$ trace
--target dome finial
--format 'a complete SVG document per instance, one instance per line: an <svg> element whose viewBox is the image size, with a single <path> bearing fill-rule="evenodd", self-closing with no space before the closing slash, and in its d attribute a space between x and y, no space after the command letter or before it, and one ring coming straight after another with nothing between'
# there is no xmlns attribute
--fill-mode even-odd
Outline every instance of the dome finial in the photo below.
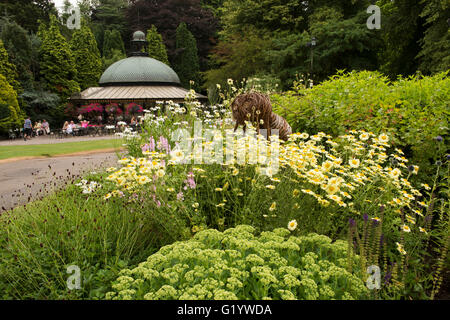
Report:
<svg viewBox="0 0 450 320"><path fill-rule="evenodd" d="M131 40L133 50L134 50L131 55L132 56L148 56L147 47L148 42L146 41L146 37L145 33L139 30L133 33L132 42Z"/></svg>

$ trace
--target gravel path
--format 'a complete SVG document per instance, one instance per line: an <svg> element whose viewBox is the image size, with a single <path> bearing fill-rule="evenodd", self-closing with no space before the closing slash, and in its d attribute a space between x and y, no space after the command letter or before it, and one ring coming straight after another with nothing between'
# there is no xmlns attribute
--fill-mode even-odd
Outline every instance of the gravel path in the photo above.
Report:
<svg viewBox="0 0 450 320"><path fill-rule="evenodd" d="M117 165L117 157L115 153L97 153L74 156L65 156L43 159L23 160L4 163L0 164L0 212L4 211L3 207L7 210L27 203L32 199L37 199L63 185L67 181L85 173L98 169Z"/></svg>

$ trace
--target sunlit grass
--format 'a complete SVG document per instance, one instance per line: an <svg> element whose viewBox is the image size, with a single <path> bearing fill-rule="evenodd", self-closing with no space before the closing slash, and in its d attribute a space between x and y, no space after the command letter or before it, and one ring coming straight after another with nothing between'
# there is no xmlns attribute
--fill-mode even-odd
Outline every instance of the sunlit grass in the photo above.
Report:
<svg viewBox="0 0 450 320"><path fill-rule="evenodd" d="M88 151L107 149L118 149L122 146L123 140L115 138L117 139L100 140L60 143L54 144L32 145L8 146L0 146L0 160L21 157L45 156L48 157L59 155Z"/></svg>

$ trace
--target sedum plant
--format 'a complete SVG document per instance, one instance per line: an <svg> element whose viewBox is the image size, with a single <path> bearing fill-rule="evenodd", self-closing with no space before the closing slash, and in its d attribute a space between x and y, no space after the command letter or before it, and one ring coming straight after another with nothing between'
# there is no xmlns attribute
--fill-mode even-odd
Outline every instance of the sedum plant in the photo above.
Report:
<svg viewBox="0 0 450 320"><path fill-rule="evenodd" d="M350 273L346 269L349 257L346 242L341 240L334 242L326 236L311 234L304 236L289 236L290 231L280 228L255 236L255 228L247 225L240 225L222 232L212 229L205 230L198 233L189 241L177 242L164 247L133 269L123 269L112 286L113 291L106 294L107 299L119 300L126 299L168 300L173 299L191 300L274 299L363 299L368 297L368 290L364 283L356 273ZM357 266L360 257L351 256Z"/></svg>

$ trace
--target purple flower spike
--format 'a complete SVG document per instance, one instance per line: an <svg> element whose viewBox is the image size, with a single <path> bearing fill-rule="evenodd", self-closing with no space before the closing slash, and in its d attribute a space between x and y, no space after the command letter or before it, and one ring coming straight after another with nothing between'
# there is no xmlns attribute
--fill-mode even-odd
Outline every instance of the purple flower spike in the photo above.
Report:
<svg viewBox="0 0 450 320"><path fill-rule="evenodd" d="M350 227L354 227L356 223L354 219L350 218L349 221L349 223Z"/></svg>
<svg viewBox="0 0 450 320"><path fill-rule="evenodd" d="M388 272L387 272L384 278L385 282L383 283L388 284L391 278L391 271L390 271Z"/></svg>
<svg viewBox="0 0 450 320"><path fill-rule="evenodd" d="M363 215L364 222L367 222L368 220L368 215L366 214Z"/></svg>
<svg viewBox="0 0 450 320"><path fill-rule="evenodd" d="M435 137L435 140L439 142L442 142L443 139L442 136L437 135L439 136Z"/></svg>

